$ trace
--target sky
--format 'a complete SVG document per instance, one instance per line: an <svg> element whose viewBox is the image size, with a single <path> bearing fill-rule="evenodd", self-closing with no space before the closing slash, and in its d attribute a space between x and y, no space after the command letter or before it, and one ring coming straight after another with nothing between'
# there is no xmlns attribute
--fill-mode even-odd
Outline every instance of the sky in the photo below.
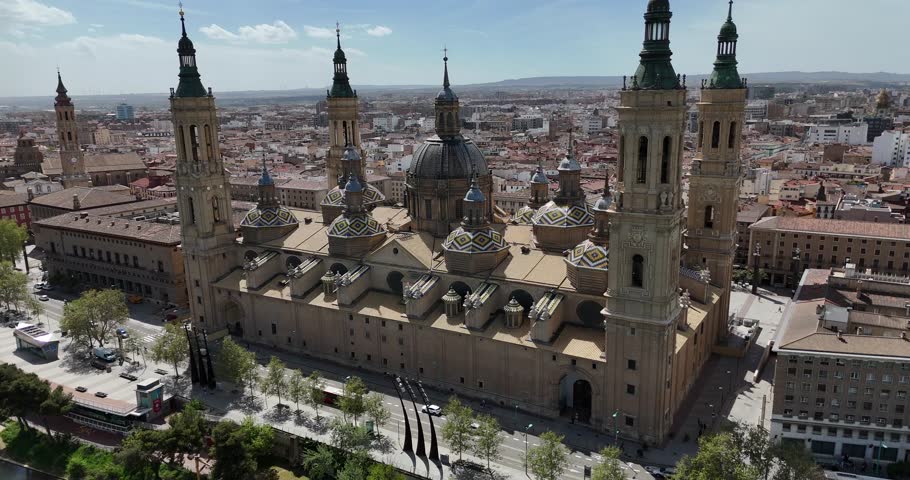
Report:
<svg viewBox="0 0 910 480"><path fill-rule="evenodd" d="M635 70L643 36L643 0L184 0L188 33L197 48L197 60L205 85L219 91L321 88L331 83L335 23L339 21L353 85L431 85L441 83L443 47L448 47L452 86L537 76L625 75ZM52 95L56 85L55 70L59 66L71 95L166 92L176 85L178 69L176 46L180 33L177 0L0 0L0 97ZM906 47L906 19L910 17L910 0L737 0L733 8L740 35L738 54L741 72L804 71L909 72L910 52ZM711 71L717 33L727 14L727 0L672 0L671 45L677 72L697 75Z"/></svg>

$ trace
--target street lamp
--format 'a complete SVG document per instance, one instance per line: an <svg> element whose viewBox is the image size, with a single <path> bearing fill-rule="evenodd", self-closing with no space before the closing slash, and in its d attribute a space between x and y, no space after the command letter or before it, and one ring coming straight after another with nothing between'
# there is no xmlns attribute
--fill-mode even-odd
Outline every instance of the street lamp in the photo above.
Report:
<svg viewBox="0 0 910 480"><path fill-rule="evenodd" d="M528 433L531 428L533 428L533 424L528 424L525 429L524 435L525 439L525 460L524 462L525 470L526 475L528 471Z"/></svg>
<svg viewBox="0 0 910 480"><path fill-rule="evenodd" d="M617 419L621 411L617 410L613 412L612 416L613 420L614 438L614 444L615 446L618 442L618 433L619 431L617 427Z"/></svg>
<svg viewBox="0 0 910 480"><path fill-rule="evenodd" d="M730 370L728 370L727 369L726 374L730 379L730 383L729 390L731 393L733 390L733 378ZM738 375L738 370L737 373Z"/></svg>
<svg viewBox="0 0 910 480"><path fill-rule="evenodd" d="M883 440L881 441L880 441L877 458L876 467L876 469L879 473L881 470L881 459L882 451L887 448L888 448L888 446L884 444Z"/></svg>

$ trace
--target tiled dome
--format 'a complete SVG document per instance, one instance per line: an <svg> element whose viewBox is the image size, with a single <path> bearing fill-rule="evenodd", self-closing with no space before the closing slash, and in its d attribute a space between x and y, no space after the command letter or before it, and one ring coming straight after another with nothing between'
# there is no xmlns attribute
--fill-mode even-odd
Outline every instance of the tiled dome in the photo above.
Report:
<svg viewBox="0 0 910 480"><path fill-rule="evenodd" d="M444 250L467 253L480 253L501 251L507 248L507 245L502 234L491 228L471 229L460 227L450 233L443 244Z"/></svg>
<svg viewBox="0 0 910 480"><path fill-rule="evenodd" d="M240 225L243 227L251 227L260 228L289 226L298 224L298 220L287 208L283 206L260 208L258 206L250 209L241 221Z"/></svg>
<svg viewBox="0 0 910 480"><path fill-rule="evenodd" d="M565 227L593 226L594 220L587 204L583 202L579 204L563 205L559 205L554 201L550 201L539 209L534 215L531 223L535 226Z"/></svg>

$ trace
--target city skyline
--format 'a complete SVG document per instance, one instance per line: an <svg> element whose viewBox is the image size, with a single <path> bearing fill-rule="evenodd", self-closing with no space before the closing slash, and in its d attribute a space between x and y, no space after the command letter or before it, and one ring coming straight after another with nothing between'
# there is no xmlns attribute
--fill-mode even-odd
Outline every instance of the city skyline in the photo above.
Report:
<svg viewBox="0 0 910 480"><path fill-rule="evenodd" d="M186 3L188 33L204 56L204 83L218 91L320 88L329 84L335 20L341 23L343 45L350 58L352 83L364 85L432 85L440 82L442 46L450 47L453 85L461 85L537 76L631 75L641 43L641 9L647 2L568 0L556 2L475 2L466 8L455 2L435 2L430 5L396 1L380 9L365 1L354 1L342 7L297 0L270 0L256 5L200 0ZM0 96L45 95L53 79L55 67L60 66L74 95L166 92L175 83L173 50L179 35L178 6L151 0L112 0L80 4L71 0L7 0L0 9L0 60L13 72L29 72L0 78ZM844 0L841 8L819 0L783 5L784 0L742 0L733 6L740 33L749 39L740 44L742 72L827 71L877 72L897 70L887 49L874 49L855 38L878 38L881 45L899 42L898 19L910 13L910 6L894 0L873 0L857 7ZM710 72L718 30L726 14L726 0L675 1L671 46L678 71L692 75ZM771 12L789 11L786 17ZM837 34L849 28L850 36Z"/></svg>

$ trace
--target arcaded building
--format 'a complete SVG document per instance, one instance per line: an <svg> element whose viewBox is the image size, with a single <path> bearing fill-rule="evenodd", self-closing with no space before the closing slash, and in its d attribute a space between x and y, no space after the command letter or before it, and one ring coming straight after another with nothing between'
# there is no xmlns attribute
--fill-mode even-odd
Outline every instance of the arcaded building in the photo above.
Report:
<svg viewBox="0 0 910 480"><path fill-rule="evenodd" d="M702 86L701 117L703 121L694 180L705 186L686 217L681 191L684 128L687 109L685 81L673 69L669 44L670 9L668 0L650 0L644 17L646 34L638 70L621 93L619 179L595 204L587 204L580 186L580 169L571 144L559 164L559 189L551 199L548 190L532 186L528 206L512 219L493 206L491 173L480 150L461 133L458 98L449 82L448 58L444 59L443 85L435 100L436 135L417 148L405 181L406 208L380 206L364 176L354 91L348 86L347 63L339 42L334 58L334 84L328 95L332 147L329 162L331 189L318 212L280 204L266 167L257 185L260 201L241 221L238 232L224 212L230 203L230 187L217 142L218 126L214 95L201 84L193 44L184 32L179 44L180 80L170 99L178 151L176 180L190 304L194 322L211 330L227 330L246 341L375 371L401 373L443 389L552 417L562 416L636 440L660 444L674 431L674 418L717 341L725 336L740 170L739 139L747 89L736 71L736 29L729 17L720 35L713 79Z"/></svg>

